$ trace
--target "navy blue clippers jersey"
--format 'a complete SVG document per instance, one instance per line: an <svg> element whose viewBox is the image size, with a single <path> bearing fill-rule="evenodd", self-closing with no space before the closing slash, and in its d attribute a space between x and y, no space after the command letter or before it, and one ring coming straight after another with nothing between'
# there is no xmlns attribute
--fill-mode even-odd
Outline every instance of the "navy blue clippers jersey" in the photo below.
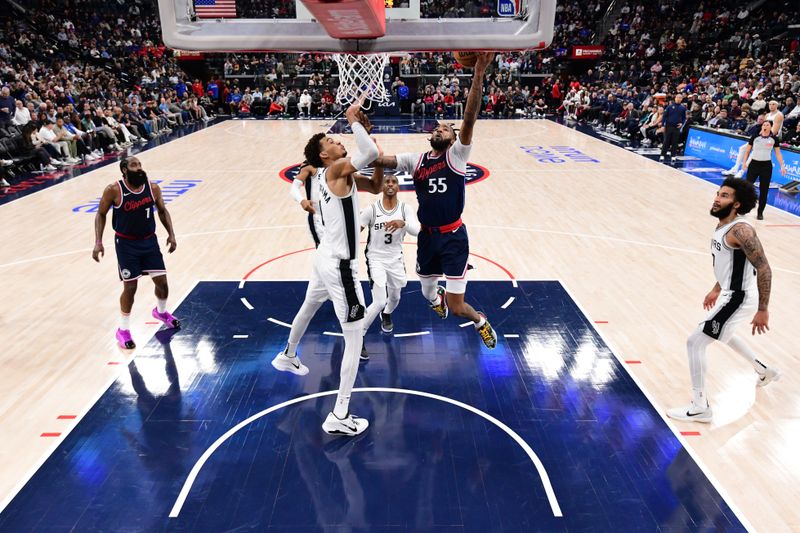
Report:
<svg viewBox="0 0 800 533"><path fill-rule="evenodd" d="M413 174L414 184L419 206L418 211L418 219L423 226L432 227L439 227L451 224L459 220L464 209L465 201L466 173L455 169L450 161L450 149L448 152L432 158L430 152L422 154Z"/></svg>
<svg viewBox="0 0 800 533"><path fill-rule="evenodd" d="M120 204L114 206L112 221L112 226L116 234L124 238L137 239L144 239L154 235L156 229L154 211L155 201L149 180L145 182L141 192L130 191L126 186L123 180L118 180L121 196Z"/></svg>

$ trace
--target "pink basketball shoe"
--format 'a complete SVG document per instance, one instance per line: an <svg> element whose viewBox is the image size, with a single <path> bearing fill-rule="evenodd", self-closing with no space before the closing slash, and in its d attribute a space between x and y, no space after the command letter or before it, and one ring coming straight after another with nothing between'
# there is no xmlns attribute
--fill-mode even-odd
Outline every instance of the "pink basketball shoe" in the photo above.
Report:
<svg viewBox="0 0 800 533"><path fill-rule="evenodd" d="M169 328L179 328L181 324L179 320L174 317L168 310L163 313L159 313L156 307L152 311L152 316L158 320L162 322Z"/></svg>

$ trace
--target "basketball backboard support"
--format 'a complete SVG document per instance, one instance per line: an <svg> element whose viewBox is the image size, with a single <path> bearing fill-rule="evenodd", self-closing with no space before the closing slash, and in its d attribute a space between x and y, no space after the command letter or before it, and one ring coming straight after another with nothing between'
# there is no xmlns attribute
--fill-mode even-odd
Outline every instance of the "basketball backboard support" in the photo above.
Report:
<svg viewBox="0 0 800 533"><path fill-rule="evenodd" d="M496 9L488 9L485 2L478 0L466 0L460 8L440 12L441 2L427 2L421 6L420 0L387 0L385 35L374 39L336 39L330 36L302 5L265 13L258 11L259 2L237 0L237 18L201 18L195 10L195 0L158 0L164 43L169 47L180 50L215 51L263 51L351 53L409 52L451 50L521 50L546 48L552 40L556 0L497 0Z"/></svg>

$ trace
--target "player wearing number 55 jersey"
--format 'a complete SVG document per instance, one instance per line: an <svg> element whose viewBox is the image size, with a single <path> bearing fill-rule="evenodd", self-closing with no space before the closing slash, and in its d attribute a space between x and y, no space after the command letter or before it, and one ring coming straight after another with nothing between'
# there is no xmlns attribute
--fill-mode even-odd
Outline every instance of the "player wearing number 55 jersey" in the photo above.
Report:
<svg viewBox="0 0 800 533"><path fill-rule="evenodd" d="M361 211L360 220L361 228L368 228L368 240L366 250L367 269L372 291L372 302L366 311L363 329L364 335L379 313L381 317L381 329L388 334L393 330L392 313L399 303L402 288L408 284L402 247L406 232L415 236L419 235L420 226L413 209L397 199L398 181L395 176L385 176L383 184L383 194L381 199ZM361 359L365 361L368 357L366 349L362 348Z"/></svg>
<svg viewBox="0 0 800 533"><path fill-rule="evenodd" d="M440 123L432 132L430 142L432 151L422 154L409 153L379 157L374 165L389 168L397 168L412 174L419 206L418 218L422 226L418 239L417 268L423 294L429 301L432 309L443 319L448 316L448 309L458 316L472 320L481 338L487 347L494 348L497 342L497 335L483 314L476 312L464 299L466 290L469 248L467 230L460 217L464 209L467 161L470 154L473 128L480 108L485 69L493 58L493 53L480 53L477 60L458 138L452 126ZM446 289L438 285L438 278L446 276Z"/></svg>
<svg viewBox="0 0 800 533"><path fill-rule="evenodd" d="M777 370L762 363L743 340L734 334L735 327L752 316L752 333L765 333L768 329L769 314L767 310L771 288L771 270L755 230L742 215L751 211L756 203L756 194L753 184L741 179L727 178L718 191L710 213L720 220L711 240L711 248L714 271L717 282L711 292L705 296L704 307L710 312L686 342L693 389L693 398L690 405L667 410L667 414L672 418L685 421L708 422L712 421L712 411L707 400L704 381L706 366L706 348L715 340L722 341L748 361L758 374L757 386L763 386L778 379L780 375Z"/></svg>

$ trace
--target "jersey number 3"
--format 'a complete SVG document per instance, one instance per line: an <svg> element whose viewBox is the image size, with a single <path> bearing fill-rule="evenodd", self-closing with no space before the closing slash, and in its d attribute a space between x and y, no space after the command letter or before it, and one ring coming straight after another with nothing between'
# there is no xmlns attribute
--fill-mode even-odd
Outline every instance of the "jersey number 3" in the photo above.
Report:
<svg viewBox="0 0 800 533"><path fill-rule="evenodd" d="M392 240L393 234L387 233L384 236L384 243L387 244L391 244L392 242Z"/></svg>
<svg viewBox="0 0 800 533"><path fill-rule="evenodd" d="M447 191L447 187L446 178L441 177L437 178L429 179L429 193L443 193Z"/></svg>

